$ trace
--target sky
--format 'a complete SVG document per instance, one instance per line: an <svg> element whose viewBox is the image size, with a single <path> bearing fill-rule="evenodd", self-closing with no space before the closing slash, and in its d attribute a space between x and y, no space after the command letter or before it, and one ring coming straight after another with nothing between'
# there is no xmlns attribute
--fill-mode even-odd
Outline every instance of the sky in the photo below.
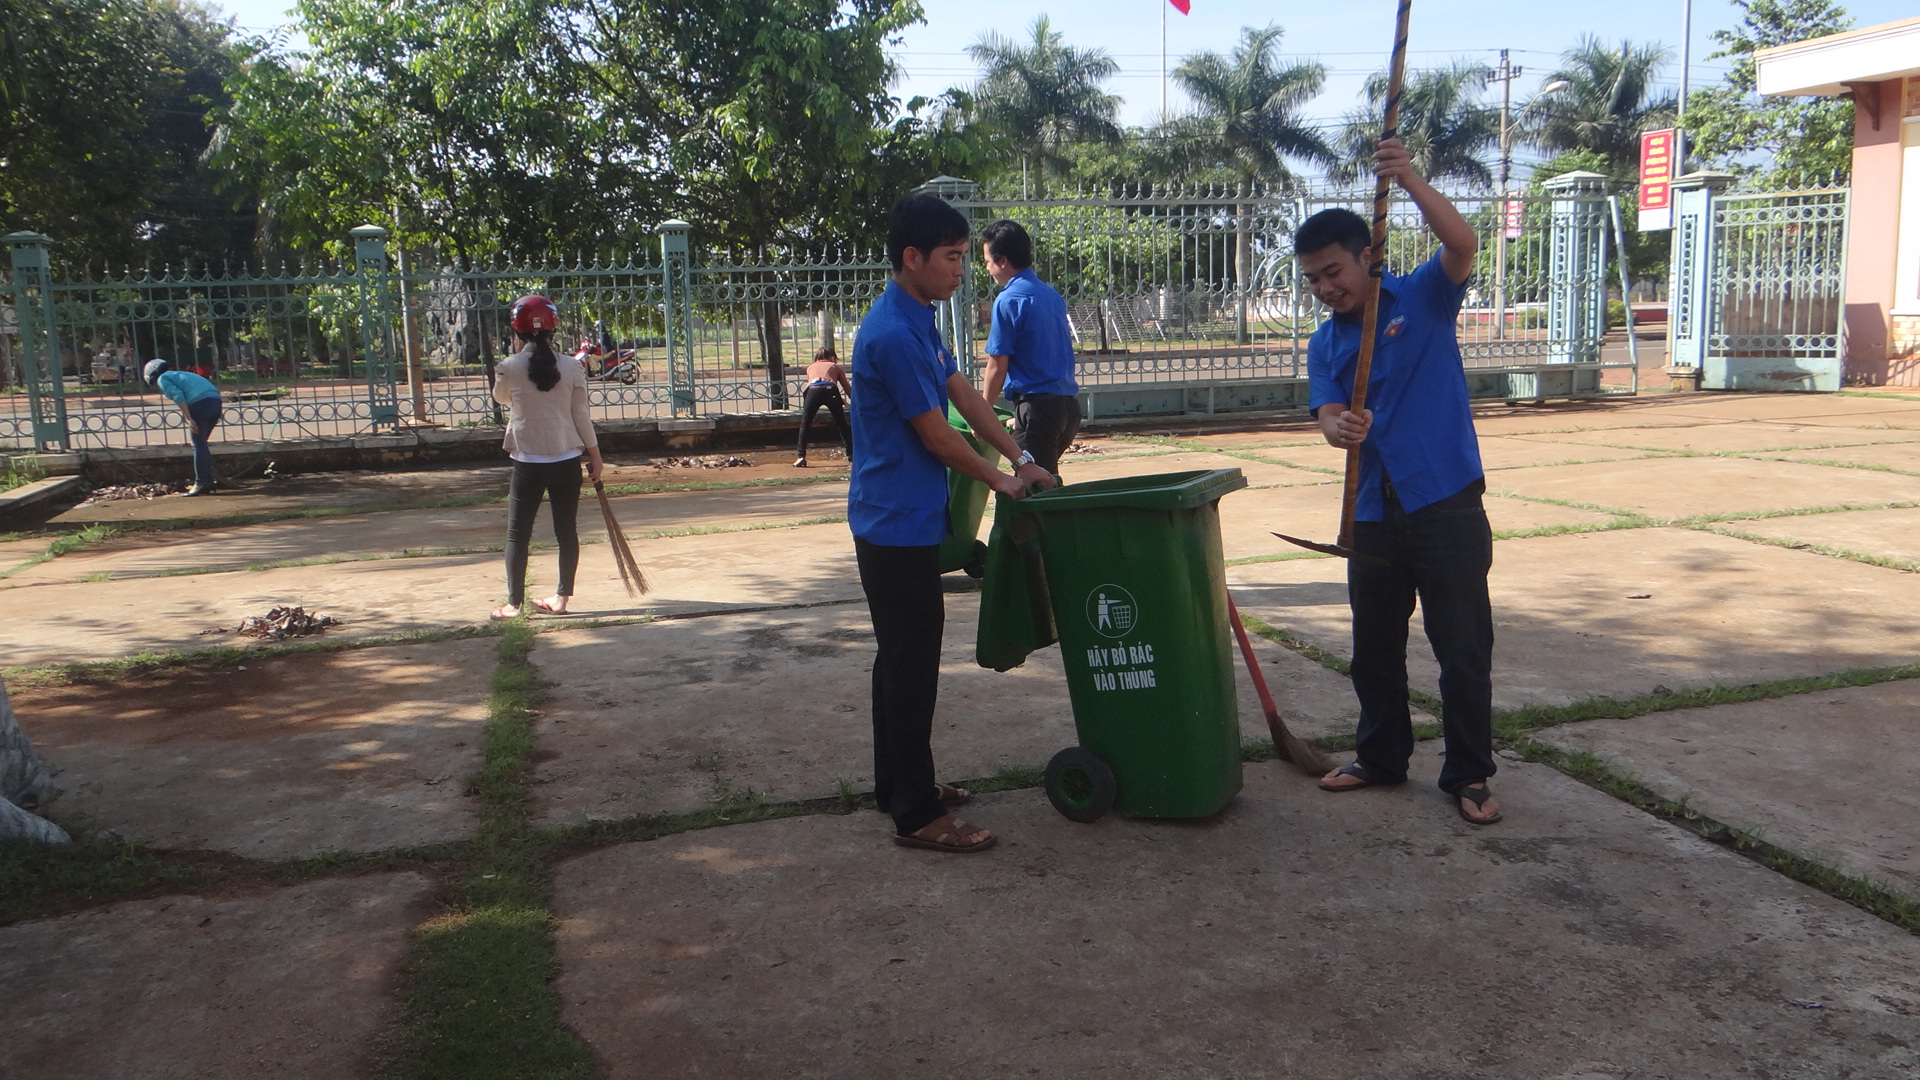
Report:
<svg viewBox="0 0 1920 1080"><path fill-rule="evenodd" d="M1182 15L1165 0L923 0L926 22L905 31L890 51L903 71L895 92L903 99L973 84L980 74L964 50L989 32L1026 40L1035 17L1044 13L1070 46L1105 49L1121 70L1107 86L1125 99L1120 118L1127 125L1150 124L1161 115L1162 16L1165 12L1167 65L1176 67L1181 56L1204 49L1228 54L1245 26L1281 25L1283 59L1316 59L1329 71L1325 90L1303 113L1332 127L1342 115L1365 102L1360 89L1368 73L1386 68L1396 7L1394 0L1337 0L1292 4L1259 3L1252 0L1191 0L1192 14ZM1674 59L1665 70L1662 89L1678 90L1684 0L1414 0L1410 32L1409 67L1441 66L1456 58L1494 64L1503 48L1523 71L1513 85L1515 108L1526 102L1565 52L1587 33L1608 41L1660 42L1672 48ZM1720 84L1728 61L1706 59L1717 48L1711 33L1737 25L1740 11L1726 0L1693 0L1690 79L1692 89ZM213 0L247 29L263 30L286 24L291 0ZM1858 28L1913 17L1915 0L1839 0ZM1168 108L1178 114L1186 100L1169 79Z"/></svg>

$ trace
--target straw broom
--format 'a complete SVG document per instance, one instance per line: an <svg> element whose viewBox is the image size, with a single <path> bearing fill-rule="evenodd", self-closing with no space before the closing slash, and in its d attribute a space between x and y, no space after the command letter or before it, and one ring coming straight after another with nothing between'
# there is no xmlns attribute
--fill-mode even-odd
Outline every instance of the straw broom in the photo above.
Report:
<svg viewBox="0 0 1920 1080"><path fill-rule="evenodd" d="M599 501L609 543L614 555L621 579L630 597L636 597L649 591L649 585L618 522L602 481L594 481L594 489Z"/></svg>

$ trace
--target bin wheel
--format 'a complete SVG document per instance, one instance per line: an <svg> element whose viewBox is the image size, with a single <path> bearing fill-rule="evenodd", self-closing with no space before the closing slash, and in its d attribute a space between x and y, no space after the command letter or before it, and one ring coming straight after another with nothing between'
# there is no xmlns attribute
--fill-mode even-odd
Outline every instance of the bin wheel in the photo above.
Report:
<svg viewBox="0 0 1920 1080"><path fill-rule="evenodd" d="M967 562L963 565L962 569L966 575L972 578L979 579L984 577L988 548L985 542L975 540Z"/></svg>
<svg viewBox="0 0 1920 1080"><path fill-rule="evenodd" d="M1045 771L1045 790L1054 808L1070 820L1085 823L1093 822L1109 811L1115 803L1117 787L1113 772L1106 762L1096 754L1081 747L1068 747L1053 756Z"/></svg>

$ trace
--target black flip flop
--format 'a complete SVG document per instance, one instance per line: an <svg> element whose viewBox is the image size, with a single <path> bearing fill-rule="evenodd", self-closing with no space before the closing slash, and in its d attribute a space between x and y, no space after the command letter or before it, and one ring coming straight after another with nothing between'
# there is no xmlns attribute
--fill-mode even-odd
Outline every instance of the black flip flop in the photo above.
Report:
<svg viewBox="0 0 1920 1080"><path fill-rule="evenodd" d="M1480 810L1493 795L1484 781L1459 785L1452 793L1455 807L1462 819L1473 825L1490 825L1503 819L1503 812L1497 811L1492 817L1480 818L1471 817L1459 800L1464 799L1472 801L1476 810Z"/></svg>
<svg viewBox="0 0 1920 1080"><path fill-rule="evenodd" d="M1405 782L1383 780L1356 760L1334 771L1333 776L1349 776L1359 779L1363 783L1341 786L1329 786L1326 782L1327 777L1322 779L1319 786L1323 790L1336 793L1359 790L1374 786L1390 786Z"/></svg>

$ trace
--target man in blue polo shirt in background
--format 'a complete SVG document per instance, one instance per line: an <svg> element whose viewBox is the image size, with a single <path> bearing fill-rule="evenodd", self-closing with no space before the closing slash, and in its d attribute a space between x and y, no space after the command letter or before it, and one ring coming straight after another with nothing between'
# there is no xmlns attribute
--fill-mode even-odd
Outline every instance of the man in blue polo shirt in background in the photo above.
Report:
<svg viewBox="0 0 1920 1080"><path fill-rule="evenodd" d="M886 243L893 279L860 325L851 362L859 391L853 402L854 455L849 489L848 516L877 646L872 685L876 804L893 818L897 844L959 854L986 850L996 841L993 834L955 818L947 807L968 800L966 791L937 783L930 742L945 617L937 548L948 532L948 468L979 479L1001 494L1023 498L1029 484L1053 487L1052 477L1016 446L989 406L962 375L937 329L932 303L950 299L965 275L969 222L954 206L933 196L910 196L893 206ZM1011 476L972 450L946 418L949 401L979 436L1016 465Z"/></svg>
<svg viewBox="0 0 1920 1080"><path fill-rule="evenodd" d="M1326 210L1309 218L1295 233L1296 260L1314 295L1335 313L1311 338L1308 357L1311 405L1330 445L1361 447L1361 478L1352 543L1357 551L1385 561L1348 560L1347 572L1354 630L1351 678L1360 704L1355 761L1325 776L1319 786L1332 792L1405 782L1413 747L1406 663L1408 624L1418 598L1428 639L1439 664L1445 751L1439 783L1465 821L1482 826L1500 820L1501 810L1485 782L1495 773L1490 725L1493 628L1487 581L1492 555L1490 527L1481 501L1485 486L1455 326L1477 248L1478 236L1453 205L1413 171L1407 149L1395 138L1376 143L1375 172L1398 183L1418 207L1442 247L1432 259L1405 276L1383 275L1365 414L1349 410L1373 249L1368 222L1347 209Z"/></svg>
<svg viewBox="0 0 1920 1080"><path fill-rule="evenodd" d="M992 278L1001 290L993 303L984 398L991 406L1002 393L1015 405L1014 439L1021 449L1032 454L1036 463L1050 473L1058 473L1060 457L1071 444L1081 422L1074 371L1075 357L1065 303L1059 293L1034 275L1031 237L1019 223L1003 219L990 223L981 233L983 259Z"/></svg>

